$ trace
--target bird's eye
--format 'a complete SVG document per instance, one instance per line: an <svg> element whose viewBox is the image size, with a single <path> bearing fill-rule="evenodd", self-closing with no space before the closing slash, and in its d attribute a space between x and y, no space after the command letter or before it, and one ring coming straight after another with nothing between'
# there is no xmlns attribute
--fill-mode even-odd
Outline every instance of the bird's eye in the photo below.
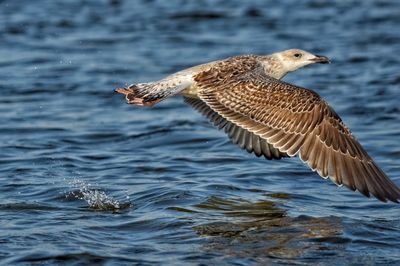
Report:
<svg viewBox="0 0 400 266"><path fill-rule="evenodd" d="M294 57L299 58L303 55L299 53L295 53L294 56Z"/></svg>

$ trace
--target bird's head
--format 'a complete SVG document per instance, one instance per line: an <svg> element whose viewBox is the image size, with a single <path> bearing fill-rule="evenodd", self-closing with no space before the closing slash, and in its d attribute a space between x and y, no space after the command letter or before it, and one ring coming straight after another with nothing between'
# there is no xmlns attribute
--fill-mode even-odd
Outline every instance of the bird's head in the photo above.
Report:
<svg viewBox="0 0 400 266"><path fill-rule="evenodd" d="M315 55L300 49L290 49L280 52L274 54L274 55L282 65L283 70L287 72L291 72L308 65L317 63L326 64L331 62L326 56Z"/></svg>

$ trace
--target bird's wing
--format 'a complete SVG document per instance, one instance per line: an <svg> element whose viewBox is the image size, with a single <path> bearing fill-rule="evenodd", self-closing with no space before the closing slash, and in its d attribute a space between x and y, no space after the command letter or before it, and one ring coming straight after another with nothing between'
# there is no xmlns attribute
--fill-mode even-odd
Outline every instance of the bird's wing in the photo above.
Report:
<svg viewBox="0 0 400 266"><path fill-rule="evenodd" d="M227 120L212 109L203 101L199 99L195 98L185 97L185 102L191 105L194 109L198 111L205 116L216 126L220 129L223 129L224 131L229 137L234 144L237 144L243 149L250 153L254 153L258 157L263 155L267 160L276 159L280 159L283 157L289 157L286 153L281 152L270 144L263 138Z"/></svg>
<svg viewBox="0 0 400 266"><path fill-rule="evenodd" d="M199 90L199 97L213 110L228 121L264 139L281 152L292 156L297 155L322 177L329 178L338 185L344 185L353 190L357 190L366 196L373 195L380 200L384 201L389 200L396 202L400 199L400 190L384 173L375 163L351 133L333 109L315 92L274 79L266 75L261 65L254 60L234 60L230 62L226 61L215 65L214 67L195 76L194 79Z"/></svg>

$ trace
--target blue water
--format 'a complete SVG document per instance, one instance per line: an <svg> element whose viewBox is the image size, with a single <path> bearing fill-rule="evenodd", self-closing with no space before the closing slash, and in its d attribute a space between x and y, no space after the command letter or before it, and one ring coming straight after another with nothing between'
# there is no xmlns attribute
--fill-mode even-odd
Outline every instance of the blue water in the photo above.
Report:
<svg viewBox="0 0 400 266"><path fill-rule="evenodd" d="M394 265L400 263L400 206L393 203L382 203L335 185L312 172L296 158L270 162L241 150L178 97L170 99L150 109L126 105L122 96L113 93L114 88L133 83L154 80L189 66L238 54L264 54L295 47L331 57L333 64L312 66L288 75L284 80L314 89L332 105L371 155L394 182L400 185L400 1L210 1L81 0L61 1L2 0L0 8L0 264L40 265L63 264L149 265L168 264L172 265L347 264L371 265L378 264Z"/></svg>

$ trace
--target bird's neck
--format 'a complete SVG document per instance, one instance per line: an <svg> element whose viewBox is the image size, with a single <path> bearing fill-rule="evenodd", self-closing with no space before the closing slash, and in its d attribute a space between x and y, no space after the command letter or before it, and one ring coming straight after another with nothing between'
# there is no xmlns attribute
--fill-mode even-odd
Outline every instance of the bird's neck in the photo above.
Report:
<svg viewBox="0 0 400 266"><path fill-rule="evenodd" d="M267 75L268 75L276 79L282 79L289 71L286 70L283 65L280 59L275 56L268 55L270 56L262 56L261 58L261 62Z"/></svg>

